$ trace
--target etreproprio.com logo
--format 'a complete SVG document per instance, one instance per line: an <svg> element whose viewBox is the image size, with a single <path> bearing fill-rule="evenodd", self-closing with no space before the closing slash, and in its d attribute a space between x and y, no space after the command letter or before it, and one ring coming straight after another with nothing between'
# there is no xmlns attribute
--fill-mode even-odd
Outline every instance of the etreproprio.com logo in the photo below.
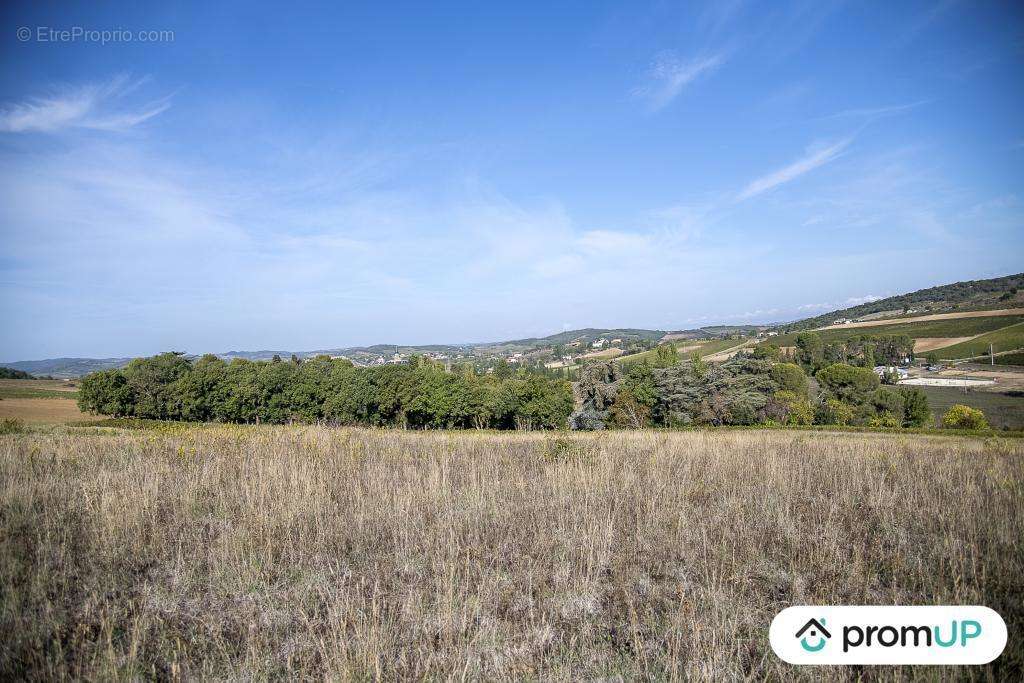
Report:
<svg viewBox="0 0 1024 683"><path fill-rule="evenodd" d="M985 606L800 606L787 608L776 616L770 627L769 638L773 650L782 660L795 664L985 664L997 658L1005 647L1007 636L1005 623L997 613Z"/></svg>

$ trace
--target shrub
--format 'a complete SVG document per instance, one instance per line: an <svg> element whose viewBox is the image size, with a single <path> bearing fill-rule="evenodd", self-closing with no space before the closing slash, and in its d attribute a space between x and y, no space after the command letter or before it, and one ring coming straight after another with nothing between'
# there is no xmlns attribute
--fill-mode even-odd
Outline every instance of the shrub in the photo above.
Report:
<svg viewBox="0 0 1024 683"><path fill-rule="evenodd" d="M817 420L819 424L844 426L851 423L854 417L854 413L853 408L839 400L833 398L829 398L819 406L817 413Z"/></svg>
<svg viewBox="0 0 1024 683"><path fill-rule="evenodd" d="M791 425L811 425L814 420L814 411L809 401L793 392L785 390L780 390L774 394L771 405L779 407L777 417L779 421Z"/></svg>
<svg viewBox="0 0 1024 683"><path fill-rule="evenodd" d="M902 426L902 419L893 413L888 411L886 411L870 419L869 418L867 425L872 428L885 428L894 429Z"/></svg>
<svg viewBox="0 0 1024 683"><path fill-rule="evenodd" d="M777 362L781 361L782 357L781 349L777 346L773 344L762 343L755 347L753 351L753 355L755 358Z"/></svg>
<svg viewBox="0 0 1024 683"><path fill-rule="evenodd" d="M18 434L24 432L24 424L22 420L14 418L6 418L1 420L0 421L0 435L7 434Z"/></svg>
<svg viewBox="0 0 1024 683"><path fill-rule="evenodd" d="M942 424L943 428L953 429L982 430L990 428L982 411L962 404L955 404L942 416Z"/></svg>

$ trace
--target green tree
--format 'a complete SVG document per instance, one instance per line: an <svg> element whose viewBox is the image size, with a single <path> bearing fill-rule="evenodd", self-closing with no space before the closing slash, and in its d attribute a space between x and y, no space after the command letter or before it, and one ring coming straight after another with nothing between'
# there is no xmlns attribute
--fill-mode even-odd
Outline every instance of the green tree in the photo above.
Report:
<svg viewBox="0 0 1024 683"><path fill-rule="evenodd" d="M865 402L873 391L877 390L881 382L872 369L854 367L840 363L836 363L821 369L815 375L822 387L833 397L848 403L857 404Z"/></svg>
<svg viewBox="0 0 1024 683"><path fill-rule="evenodd" d="M82 378L79 383L78 407L84 412L120 417L131 416L134 411L135 398L122 371L117 369L112 369L91 373Z"/></svg>
<svg viewBox="0 0 1024 683"><path fill-rule="evenodd" d="M864 344L862 348L862 366L865 368L869 368L873 369L875 366L875 345L869 342Z"/></svg>
<svg viewBox="0 0 1024 683"><path fill-rule="evenodd" d="M499 358L494 367L494 376L501 380L506 380L512 377L513 372L511 367L505 358Z"/></svg>
<svg viewBox="0 0 1024 683"><path fill-rule="evenodd" d="M653 409L657 400L652 367L645 360L632 365L620 385L619 390L611 409L611 416L614 423L621 426L637 429L649 426Z"/></svg>
<svg viewBox="0 0 1024 683"><path fill-rule="evenodd" d="M806 397L808 393L808 383L806 375L801 367L792 363L777 363L772 366L771 373L772 379L777 382L782 390L791 392L800 397Z"/></svg>
<svg viewBox="0 0 1024 683"><path fill-rule="evenodd" d="M927 396L922 390L915 387L900 387L899 390L903 398L904 407L903 422L904 427L923 427L932 423L932 416Z"/></svg>
<svg viewBox="0 0 1024 683"><path fill-rule="evenodd" d="M882 386L871 395L871 404L876 414L874 417L893 416L898 419L896 426L902 426L905 411L904 398L903 394L897 390L886 386Z"/></svg>
<svg viewBox="0 0 1024 683"><path fill-rule="evenodd" d="M167 352L148 358L133 359L122 371L134 398L133 416L142 418L161 419L177 419L180 415L172 388L175 381L192 369L189 361L179 352Z"/></svg>
<svg viewBox="0 0 1024 683"><path fill-rule="evenodd" d="M195 361L189 372L184 373L171 385L177 413L182 420L205 422L217 419L219 409L226 399L228 390L226 383L227 365L223 360L212 354L207 354Z"/></svg>
<svg viewBox="0 0 1024 683"><path fill-rule="evenodd" d="M824 345L820 335L815 332L805 332L797 335L795 340L796 350L796 360L802 365L809 368L813 371L822 366L824 362Z"/></svg>

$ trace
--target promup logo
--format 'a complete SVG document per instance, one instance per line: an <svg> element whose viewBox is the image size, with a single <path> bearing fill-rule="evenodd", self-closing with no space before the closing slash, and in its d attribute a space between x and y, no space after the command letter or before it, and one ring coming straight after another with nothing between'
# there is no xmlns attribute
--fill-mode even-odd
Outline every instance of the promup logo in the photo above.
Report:
<svg viewBox="0 0 1024 683"><path fill-rule="evenodd" d="M1005 647L1007 636L1005 623L997 613L987 607L970 606L901 607L897 606L807 606L786 608L772 621L769 637L772 648L778 656L791 664L984 664L997 658Z"/></svg>
<svg viewBox="0 0 1024 683"><path fill-rule="evenodd" d="M825 619L821 618L820 620L811 618L796 634L796 637L800 639L801 646L808 652L817 652L823 649L832 635L824 627ZM817 639L814 645L808 643L809 637L813 642L816 637Z"/></svg>

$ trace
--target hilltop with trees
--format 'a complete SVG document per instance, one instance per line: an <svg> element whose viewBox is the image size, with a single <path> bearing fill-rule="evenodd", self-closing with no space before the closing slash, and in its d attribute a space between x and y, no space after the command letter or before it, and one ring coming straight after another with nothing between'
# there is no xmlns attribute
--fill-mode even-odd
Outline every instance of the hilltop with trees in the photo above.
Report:
<svg viewBox="0 0 1024 683"><path fill-rule="evenodd" d="M829 325L838 319L854 319L876 314L891 313L895 315L913 312L921 315L962 310L980 310L1010 308L1024 305L1024 273L995 278L967 281L932 287L908 293L880 299L777 326L780 332L790 332L815 329Z"/></svg>

